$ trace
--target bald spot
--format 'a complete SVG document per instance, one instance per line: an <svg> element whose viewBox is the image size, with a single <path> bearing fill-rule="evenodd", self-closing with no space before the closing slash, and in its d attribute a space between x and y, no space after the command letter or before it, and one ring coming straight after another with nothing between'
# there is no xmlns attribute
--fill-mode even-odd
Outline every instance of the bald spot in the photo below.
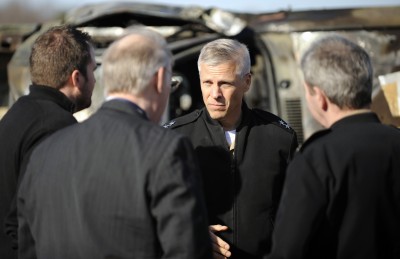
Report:
<svg viewBox="0 0 400 259"><path fill-rule="evenodd" d="M149 47L150 45L153 49L154 45L154 42L146 36L142 35L134 34L133 35L129 35L117 42L117 44L115 46L117 49L122 50L135 48L136 49L140 49L144 47L145 46Z"/></svg>

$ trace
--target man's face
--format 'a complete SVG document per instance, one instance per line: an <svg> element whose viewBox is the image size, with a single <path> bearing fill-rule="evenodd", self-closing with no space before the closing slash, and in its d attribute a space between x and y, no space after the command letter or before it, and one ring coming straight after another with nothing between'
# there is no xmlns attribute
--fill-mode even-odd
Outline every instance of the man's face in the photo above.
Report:
<svg viewBox="0 0 400 259"><path fill-rule="evenodd" d="M76 99L76 107L77 111L87 108L91 105L91 99L93 91L96 81L94 74L95 69L96 71L97 65L95 59L94 52L93 48L92 50L91 48L91 61L86 67L86 76L85 78L82 74L82 78L84 83L82 87L79 89L81 89L80 94Z"/></svg>
<svg viewBox="0 0 400 259"><path fill-rule="evenodd" d="M233 62L229 62L214 66L210 66L203 63L200 64L200 81L202 94L204 103L211 118L218 121L225 129L233 129L240 120L242 100L245 93L249 88L251 80L251 75L247 74L242 78L236 74L236 64Z"/></svg>

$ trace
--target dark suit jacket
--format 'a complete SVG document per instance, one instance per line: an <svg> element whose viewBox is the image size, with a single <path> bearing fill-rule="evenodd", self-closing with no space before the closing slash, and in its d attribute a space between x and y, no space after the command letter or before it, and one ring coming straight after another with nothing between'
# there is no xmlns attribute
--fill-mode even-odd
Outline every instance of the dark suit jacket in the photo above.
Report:
<svg viewBox="0 0 400 259"><path fill-rule="evenodd" d="M17 186L20 176L23 172L22 165L29 155L34 146L43 139L57 130L77 122L73 115L74 105L64 94L54 88L36 85L31 85L29 94L18 99L5 115L0 122L0 258L4 259L17 258L17 254L12 251L11 246L11 238L6 236L4 228L4 222L7 215L12 208L12 216L7 219L7 231L9 235L13 237L16 249L17 240L16 236L17 230L17 222L15 210L15 203L11 204L16 192Z"/></svg>
<svg viewBox="0 0 400 259"><path fill-rule="evenodd" d="M230 150L222 126L216 121L211 119L206 109L198 110L170 122L166 127L188 136L191 140L200 163L210 224L221 224L227 226L230 230L216 233L230 244L231 259L258 259L269 253L275 215L281 194L285 171L297 147L297 138L295 132L280 118L268 112L257 109L250 109L243 102L242 113L242 120L236 131L234 151Z"/></svg>
<svg viewBox="0 0 400 259"><path fill-rule="evenodd" d="M66 259L93 258L204 258L210 259L211 254L211 244L209 238L207 216L197 168L190 142L183 137L148 121L144 112L131 102L120 100L112 100L105 103L98 112L84 122L65 129L53 135L35 149L32 155L18 194L20 258Z"/></svg>
<svg viewBox="0 0 400 259"><path fill-rule="evenodd" d="M289 166L281 202L279 207L273 241L273 248L271 258L304 258L308 259L319 258L360 259L391 259L400 258L400 130L393 127L382 125L374 114L367 113L347 117L337 122L328 130L316 134L307 141Z"/></svg>

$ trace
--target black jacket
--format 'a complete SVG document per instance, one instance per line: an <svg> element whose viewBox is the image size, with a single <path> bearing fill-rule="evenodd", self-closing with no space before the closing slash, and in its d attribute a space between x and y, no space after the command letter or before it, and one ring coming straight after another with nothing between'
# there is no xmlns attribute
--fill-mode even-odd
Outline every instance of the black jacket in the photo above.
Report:
<svg viewBox="0 0 400 259"><path fill-rule="evenodd" d="M210 118L205 108L174 120L164 126L184 134L190 138L197 154L202 172L210 224L221 224L229 227L229 231L218 233L224 240L231 244L232 258L258 258L266 254L270 249L273 224L280 196L286 168L298 144L295 132L280 118L270 113L256 109L251 110L243 103L242 114L242 121L237 129L234 153L230 151L225 136L223 128L215 121Z"/></svg>
<svg viewBox="0 0 400 259"><path fill-rule="evenodd" d="M132 103L122 100L112 100L107 102L93 115L82 123L71 126L52 135L39 145L33 152L18 193L19 227L19 259L36 258L49 259L140 258L209 259L211 255L211 243L208 231L207 216L201 184L201 180L192 147L188 139L148 121L143 111Z"/></svg>
<svg viewBox="0 0 400 259"><path fill-rule="evenodd" d="M62 93L54 88L36 85L31 85L29 94L18 99L0 121L0 226L0 258L16 258L16 255L11 253L11 239L5 235L4 224L4 220L10 210L11 204L16 192L19 176L20 178L22 164L26 161L33 147L40 141L52 133L59 129L77 122L73 116L74 106L72 102ZM17 224L15 215L8 220L8 231L16 245Z"/></svg>
<svg viewBox="0 0 400 259"><path fill-rule="evenodd" d="M315 134L304 143L301 150L294 158L289 167L282 197L278 212L271 258L290 259L312 259L317 258L336 259L389 259L400 258L400 130L393 127L382 125L375 114L367 113L347 117L337 122L329 129Z"/></svg>

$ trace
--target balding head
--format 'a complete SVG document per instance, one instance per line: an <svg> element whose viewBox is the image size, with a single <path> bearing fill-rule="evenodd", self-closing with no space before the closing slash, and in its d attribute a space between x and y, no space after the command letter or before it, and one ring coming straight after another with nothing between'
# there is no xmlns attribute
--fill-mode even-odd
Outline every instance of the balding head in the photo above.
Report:
<svg viewBox="0 0 400 259"><path fill-rule="evenodd" d="M107 93L113 93L117 92L137 95L144 91L148 86L153 76L160 67L170 67L172 62L172 55L164 38L156 32L142 27L133 27L128 34L111 44L104 54L102 62L104 87Z"/></svg>

